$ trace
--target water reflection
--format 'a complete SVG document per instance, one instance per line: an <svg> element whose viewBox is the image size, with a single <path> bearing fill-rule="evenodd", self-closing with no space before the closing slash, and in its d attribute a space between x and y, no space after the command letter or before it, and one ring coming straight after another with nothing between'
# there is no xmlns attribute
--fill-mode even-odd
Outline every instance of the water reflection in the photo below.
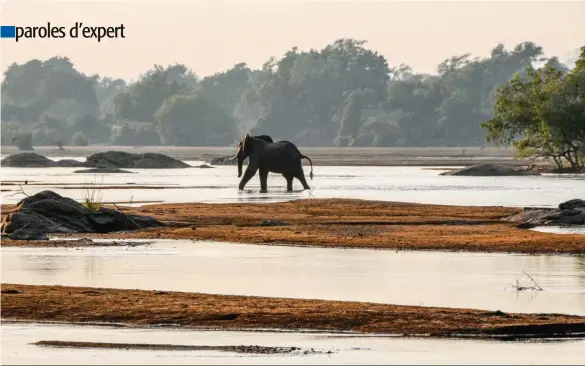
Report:
<svg viewBox="0 0 585 366"><path fill-rule="evenodd" d="M549 312L585 315L585 287L583 258L567 256L539 256L473 253L403 252L350 249L328 249L268 246L205 242L175 241L158 241L150 246L86 248L79 250L56 248L2 248L2 280L7 283L42 284L182 291L224 294L364 301L397 304L472 308L518 312ZM512 286L518 278L522 286L532 286L530 280L521 274L526 271L545 291L516 291ZM49 256L51 261L39 267L38 262ZM45 274L51 265L51 277Z"/></svg>

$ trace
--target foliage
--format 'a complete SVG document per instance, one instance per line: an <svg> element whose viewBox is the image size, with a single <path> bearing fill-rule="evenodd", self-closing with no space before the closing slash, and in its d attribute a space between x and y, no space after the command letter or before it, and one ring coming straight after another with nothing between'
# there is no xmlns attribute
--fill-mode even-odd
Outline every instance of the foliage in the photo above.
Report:
<svg viewBox="0 0 585 366"><path fill-rule="evenodd" d="M144 122L154 122L154 114L166 99L179 94L189 94L194 91L196 83L196 77L183 65L176 65L165 68L159 65L155 65L154 70L150 70L137 82L133 84L114 98L114 113L117 119L125 119Z"/></svg>
<svg viewBox="0 0 585 366"><path fill-rule="evenodd" d="M494 118L494 102L498 86L507 83L518 72L521 78L528 77L527 65L540 64L549 72L540 71L543 80L554 79L542 93L558 101L539 112L549 120L565 120L566 111L580 108L575 98L561 103L565 95L576 95L584 87L577 71L571 71L555 57L544 58L542 48L531 42L523 42L508 50L499 43L487 58L474 58L467 54L453 56L440 63L434 75L416 74L409 66L389 61L361 40L339 39L322 48L303 51L293 47L280 58L271 58L259 69L253 69L244 63L200 79L184 65L154 66L134 82L80 73L67 58L54 57L45 61L37 60L11 65L5 73L1 96L2 142L8 143L21 134L30 133L30 145L55 145L57 140L72 141L74 135L84 136L90 144L110 142L117 145L230 145L246 132L271 135L275 140L290 140L301 146L466 146L483 144L490 132L480 127L481 122ZM489 144L499 140L488 138Z"/></svg>
<svg viewBox="0 0 585 366"><path fill-rule="evenodd" d="M192 146L216 146L227 145L233 142L237 137L234 120L216 103L200 95L174 95L165 101L157 111L155 116L157 129L164 145Z"/></svg>
<svg viewBox="0 0 585 366"><path fill-rule="evenodd" d="M82 204L87 208L92 211L99 211L103 205L102 194L102 190L97 187L103 183L103 176L101 181L98 185L95 181L85 187L82 193Z"/></svg>
<svg viewBox="0 0 585 366"><path fill-rule="evenodd" d="M548 63L538 70L528 66L523 77L518 73L507 83L498 88L493 118L481 125L488 130L488 140L496 143L515 146L522 157L543 157L552 158L560 169L567 163L572 170L583 169L585 160L585 47L581 47L581 57L577 60L575 69L567 72L567 68L561 68L553 63Z"/></svg>

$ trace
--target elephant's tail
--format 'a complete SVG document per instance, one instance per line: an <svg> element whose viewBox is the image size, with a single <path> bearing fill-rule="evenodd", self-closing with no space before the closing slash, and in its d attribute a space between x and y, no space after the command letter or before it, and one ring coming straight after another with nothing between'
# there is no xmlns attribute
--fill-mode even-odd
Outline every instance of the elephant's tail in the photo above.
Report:
<svg viewBox="0 0 585 366"><path fill-rule="evenodd" d="M301 154L301 159L305 159L309 160L311 167L310 175L310 179L312 180L314 176L313 171L313 167L312 162L310 158Z"/></svg>

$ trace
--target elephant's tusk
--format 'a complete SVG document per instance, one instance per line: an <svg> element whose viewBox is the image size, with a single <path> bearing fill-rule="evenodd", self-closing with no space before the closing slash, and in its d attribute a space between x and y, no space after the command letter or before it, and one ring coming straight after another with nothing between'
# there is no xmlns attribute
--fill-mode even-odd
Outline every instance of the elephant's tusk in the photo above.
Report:
<svg viewBox="0 0 585 366"><path fill-rule="evenodd" d="M237 159L238 155L237 154L233 157L228 159L228 160L232 161Z"/></svg>

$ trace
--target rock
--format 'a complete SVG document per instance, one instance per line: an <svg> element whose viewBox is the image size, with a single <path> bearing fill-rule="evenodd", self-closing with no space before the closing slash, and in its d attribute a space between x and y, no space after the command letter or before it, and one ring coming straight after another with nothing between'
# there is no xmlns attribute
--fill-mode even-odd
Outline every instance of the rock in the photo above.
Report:
<svg viewBox="0 0 585 366"><path fill-rule="evenodd" d="M192 167L186 163L163 154L154 153L136 154L119 151L108 151L106 152L94 154L88 157L84 165L88 167L115 168L130 168L153 169L160 169L183 168Z"/></svg>
<svg viewBox="0 0 585 366"><path fill-rule="evenodd" d="M527 228L538 226L565 225L585 225L585 201L580 199L573 199L560 204L558 209L541 208L537 209L526 208L520 213L504 218L504 220L519 223L518 227Z"/></svg>
<svg viewBox="0 0 585 366"><path fill-rule="evenodd" d="M84 165L84 163L71 159L65 159L57 161L56 162L57 166L62 167L83 167Z"/></svg>
<svg viewBox="0 0 585 366"><path fill-rule="evenodd" d="M563 210L567 209L580 208L585 208L585 200L579 199L574 199L566 201L560 204L559 203L559 208Z"/></svg>
<svg viewBox="0 0 585 366"><path fill-rule="evenodd" d="M8 237L13 240L49 240L49 237L43 232L33 227L30 228L26 225L13 232Z"/></svg>
<svg viewBox="0 0 585 366"><path fill-rule="evenodd" d="M71 198L63 197L52 191L47 190L28 197L20 201L17 206L17 210L6 216L1 226L1 232L11 234L23 229L34 230L43 233L103 233L152 227L162 227L167 225L155 219L147 216L128 215L116 210L102 207L96 210L92 210Z"/></svg>
<svg viewBox="0 0 585 366"><path fill-rule="evenodd" d="M136 173L134 172L133 172L117 168L93 168L89 169L79 170L74 171L74 173Z"/></svg>
<svg viewBox="0 0 585 366"><path fill-rule="evenodd" d="M205 164L201 164L203 165L198 166L198 168L205 169L209 168L213 168L215 167Z"/></svg>
<svg viewBox="0 0 585 366"><path fill-rule="evenodd" d="M58 166L56 162L41 155L34 153L16 153L18 154L11 155L5 158L0 161L0 165L3 167L54 167Z"/></svg>
<svg viewBox="0 0 585 366"><path fill-rule="evenodd" d="M278 220L264 220L259 224L262 226L289 226L289 224Z"/></svg>
<svg viewBox="0 0 585 366"><path fill-rule="evenodd" d="M508 166L495 165L489 164L482 164L480 165L476 165L457 170L450 171L441 173L438 175L446 176L450 175L459 176L524 176L528 175L531 176L538 175L542 175L539 173L534 171L524 170L518 170Z"/></svg>

